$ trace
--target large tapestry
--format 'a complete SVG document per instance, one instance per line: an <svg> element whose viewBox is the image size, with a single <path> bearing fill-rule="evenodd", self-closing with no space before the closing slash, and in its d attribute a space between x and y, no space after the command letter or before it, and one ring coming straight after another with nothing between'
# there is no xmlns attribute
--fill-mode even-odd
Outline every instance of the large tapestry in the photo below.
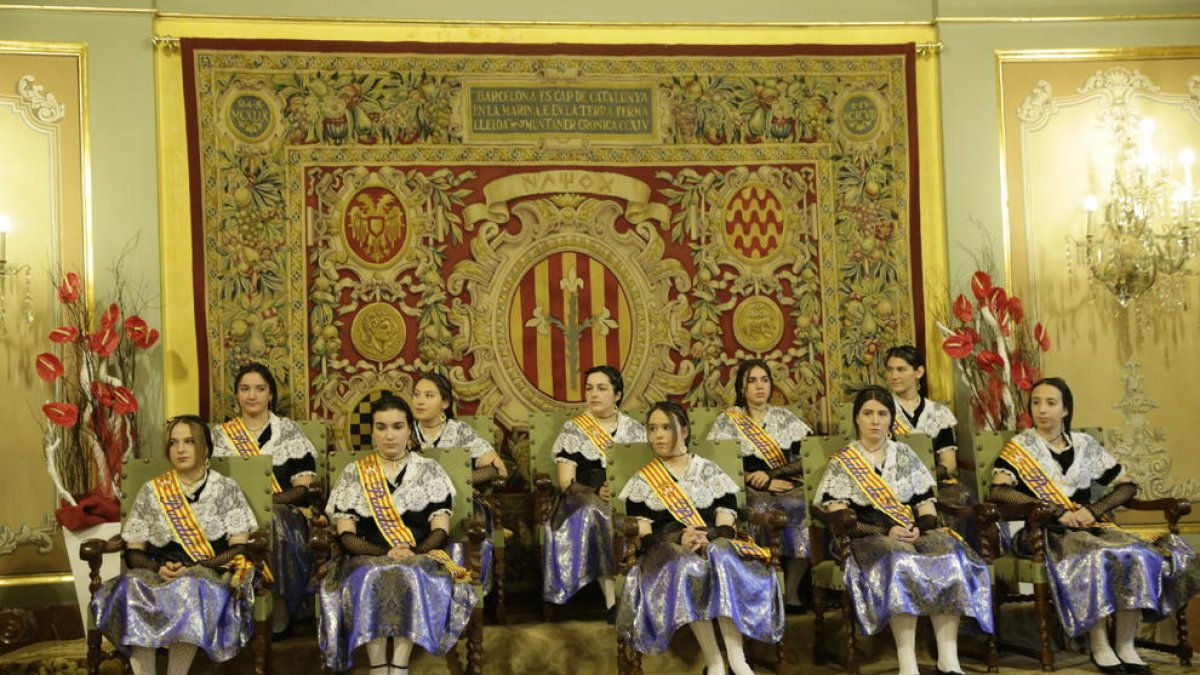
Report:
<svg viewBox="0 0 1200 675"><path fill-rule="evenodd" d="M339 445L355 441L361 407L381 390L407 392L417 371L440 370L453 380L462 412L492 415L507 429L522 428L530 411L574 409L582 403L583 371L596 364L616 364L626 376L626 408L670 396L698 406L730 403L732 367L742 358L763 357L773 365L777 394L823 429L848 391L874 380L887 346L922 341L913 46L706 47L290 42L183 40L189 118L197 320L201 332L202 402L216 418L233 411L232 374L246 360L264 361L278 376L290 415L330 419Z"/></svg>

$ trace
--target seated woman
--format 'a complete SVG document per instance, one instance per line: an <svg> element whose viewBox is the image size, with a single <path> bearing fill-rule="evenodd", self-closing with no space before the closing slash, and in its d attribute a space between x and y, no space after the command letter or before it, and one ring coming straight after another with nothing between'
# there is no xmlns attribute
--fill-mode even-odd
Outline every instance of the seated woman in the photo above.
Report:
<svg viewBox="0 0 1200 675"><path fill-rule="evenodd" d="M896 642L900 675L917 675L915 640L917 616L931 616L938 649L937 673L961 673L957 651L957 635L960 616L973 617L984 632L993 632L991 585L985 562L948 531L938 527L934 494L934 477L910 447L888 438L894 422L894 399L884 388L872 385L858 392L852 409L858 439L836 453L830 460L816 492L815 504L831 511L853 508L857 517L856 530L851 534L850 557L845 562L845 578L861 628L867 634L875 634L889 624Z"/></svg>
<svg viewBox="0 0 1200 675"><path fill-rule="evenodd" d="M1036 427L1018 434L1005 446L995 464L989 500L1003 504L1045 502L1056 510L1056 521L1044 527L1046 562L1052 596L1065 631L1074 638L1088 633L1092 660L1103 673L1150 673L1150 669L1135 651L1134 638L1142 617L1155 621L1177 612L1200 588L1200 566L1193 551L1177 535L1162 535L1152 545L1106 522L1106 515L1135 497L1138 488L1114 457L1091 436L1070 430L1074 407L1073 394L1062 378L1048 378L1038 381L1031 390L1028 411ZM1012 543L1017 555L1031 555L1030 533L1023 528ZM1106 616L1116 613L1116 649L1109 644ZM1094 503L1090 497L1093 482L1110 489Z"/></svg>
<svg viewBox="0 0 1200 675"><path fill-rule="evenodd" d="M647 418L647 432L656 458L625 485L620 494L628 515L639 519L642 542L640 563L628 572L617 620L618 634L641 653L659 653L667 648L675 632L684 625L690 625L704 653L707 675L725 674L725 665L715 639L712 620L717 618L731 670L738 675L753 673L745 659L742 635L774 644L783 638L784 624L781 592L767 551L752 542L735 539L737 485L713 462L690 454L687 448L690 426L686 413L677 403L665 401L653 405Z"/></svg>
<svg viewBox="0 0 1200 675"><path fill-rule="evenodd" d="M279 634L286 630L291 617L298 615L309 592L309 582L312 571L312 554L308 544L309 522L297 506L307 498L308 488L316 478L316 450L297 424L288 418L276 415L277 387L275 379L267 367L259 363L249 363L238 369L235 378L235 392L240 414L214 430L214 456L252 456L265 453L272 458L274 502L269 568L274 578L273 592L280 600L273 605L272 632Z"/></svg>
<svg viewBox="0 0 1200 675"><path fill-rule="evenodd" d="M581 588L598 579L609 610L615 606L615 595L611 513L609 506L610 495L606 480L606 455L611 444L645 441L645 431L641 424L619 411L618 406L623 396L623 380L619 371L610 366L596 366L585 372L586 411L564 424L553 446L559 486L563 494L553 513L544 538L543 593L546 602L563 605Z"/></svg>
<svg viewBox="0 0 1200 675"><path fill-rule="evenodd" d="M888 384L896 404L896 419L892 429L897 436L921 432L933 440L940 499L944 501L953 499L947 492L957 485L957 443L954 429L958 423L952 411L944 404L925 398L925 359L921 351L909 344L890 348L884 357ZM953 500L957 503L960 492L955 487Z"/></svg>
<svg viewBox="0 0 1200 675"><path fill-rule="evenodd" d="M476 487L488 485L494 480L507 478L507 468L495 449L475 432L471 426L455 419L453 390L449 381L443 374L430 372L420 375L414 384L413 411L417 423L415 428L418 445L421 449L465 447L469 449L473 463L472 482ZM491 575L493 547L490 535L495 525L491 511L482 500L475 500L476 515L484 519L489 536L484 540L482 554L482 587L485 594L491 591ZM449 551L452 557L461 564L465 564L465 548L459 544L451 544Z"/></svg>
<svg viewBox="0 0 1200 675"><path fill-rule="evenodd" d="M338 571L327 576L320 590L318 641L327 665L341 671L353 666L352 651L365 643L372 675L408 675L408 663L414 643L438 656L447 653L462 634L477 599L467 571L452 561L444 550L448 541L455 490L448 475L436 461L412 453L416 446L413 430L416 421L406 401L388 394L372 404L372 438L375 452L348 465L331 491L326 512L347 555ZM386 640L393 637L393 650L389 659Z"/></svg>
<svg viewBox="0 0 1200 675"><path fill-rule="evenodd" d="M748 505L757 512L776 508L782 510L788 520L783 532L782 555L785 561L785 601L789 609L799 607L801 603L798 592L809 559L807 511L801 482L803 470L798 454L800 442L813 430L788 409L769 405L774 383L766 361L754 359L741 362L735 376L736 404L718 416L708 434L708 440L738 440L743 461ZM768 546L764 533L755 528L750 531L760 545Z"/></svg>
<svg viewBox="0 0 1200 675"><path fill-rule="evenodd" d="M187 415L173 418L167 426L167 456L173 469L141 485L123 528L126 572L104 584L90 606L96 626L117 648L128 655L134 675L154 674L156 648L168 648L168 673L186 673L199 646L216 663L231 659L248 643L253 631L253 573L242 552L249 535L258 525L243 492L233 480L206 468L213 444L207 423L197 416Z"/></svg>

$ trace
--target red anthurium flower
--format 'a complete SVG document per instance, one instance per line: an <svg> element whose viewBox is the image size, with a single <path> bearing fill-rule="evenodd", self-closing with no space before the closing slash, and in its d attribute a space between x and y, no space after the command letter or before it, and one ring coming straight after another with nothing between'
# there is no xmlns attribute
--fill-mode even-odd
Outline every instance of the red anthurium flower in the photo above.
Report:
<svg viewBox="0 0 1200 675"><path fill-rule="evenodd" d="M138 347L143 349L148 348L154 344L158 337L157 331L150 329L146 323L142 318L135 315L127 318L124 323L126 333L132 342Z"/></svg>
<svg viewBox="0 0 1200 675"><path fill-rule="evenodd" d="M111 386L98 380L94 380L91 384L91 390L93 397L103 405L112 407L114 391Z"/></svg>
<svg viewBox="0 0 1200 675"><path fill-rule="evenodd" d="M68 304L76 301L79 297L81 286L81 280L78 274L73 272L69 272L63 276L58 287L58 296L61 301Z"/></svg>
<svg viewBox="0 0 1200 675"><path fill-rule="evenodd" d="M976 299L982 301L989 297L992 290L992 281L989 275L982 271L978 271L972 276L971 283L971 289Z"/></svg>
<svg viewBox="0 0 1200 675"><path fill-rule="evenodd" d="M120 311L117 305L113 302L107 309L101 317L100 324L101 328L110 328L115 326L120 317Z"/></svg>
<svg viewBox="0 0 1200 675"><path fill-rule="evenodd" d="M1017 361L1012 364L1012 372L1013 380L1017 387L1022 391L1028 391L1032 388L1035 377L1035 372L1031 367L1023 362Z"/></svg>
<svg viewBox="0 0 1200 675"><path fill-rule="evenodd" d="M969 323L973 317L973 306L969 299L964 294L960 294L955 300L952 307L954 316L964 323Z"/></svg>
<svg viewBox="0 0 1200 675"><path fill-rule="evenodd" d="M57 356L52 353L46 352L36 356L35 367L39 377L45 382L50 383L59 377L64 373L64 366Z"/></svg>
<svg viewBox="0 0 1200 675"><path fill-rule="evenodd" d="M979 367L991 373L998 366L1003 365L1003 359L999 354L993 351L989 351L985 350L980 352L976 358Z"/></svg>
<svg viewBox="0 0 1200 675"><path fill-rule="evenodd" d="M981 336L975 328L970 326L962 327L959 332L968 339L969 339L972 345L978 345L981 341Z"/></svg>
<svg viewBox="0 0 1200 675"><path fill-rule="evenodd" d="M53 342L59 344L66 344L74 342L79 337L79 330L72 326L62 326L51 331L48 338Z"/></svg>
<svg viewBox="0 0 1200 675"><path fill-rule="evenodd" d="M138 410L138 403L136 398L132 392L126 388L118 386L113 388L113 409L116 414L123 415L133 413Z"/></svg>
<svg viewBox="0 0 1200 675"><path fill-rule="evenodd" d="M975 343L966 332L960 330L949 336L944 341L942 347L944 352L955 359L963 359L972 353Z"/></svg>
<svg viewBox="0 0 1200 675"><path fill-rule="evenodd" d="M1008 296L1005 290L1001 287L993 287L988 296L988 302L989 306L998 317L1007 310Z"/></svg>
<svg viewBox="0 0 1200 675"><path fill-rule="evenodd" d="M1041 323L1037 323L1034 329L1034 338L1043 352L1048 352L1051 346L1051 341L1048 332Z"/></svg>
<svg viewBox="0 0 1200 675"><path fill-rule="evenodd" d="M1019 298L1013 296L1008 299L1008 304L1007 309L1008 313L1012 318L1015 323L1021 323L1024 318L1023 304Z"/></svg>
<svg viewBox="0 0 1200 675"><path fill-rule="evenodd" d="M136 346L143 349L147 349L153 346L157 341L160 335L160 333L155 329L150 329L141 341L135 341Z"/></svg>
<svg viewBox="0 0 1200 675"><path fill-rule="evenodd" d="M103 327L98 331L89 337L89 349L102 358L106 358L116 351L120 340L120 334L110 325Z"/></svg>
<svg viewBox="0 0 1200 675"><path fill-rule="evenodd" d="M74 404L57 402L45 404L42 409L44 414L50 422L56 425L64 427L69 427L74 425L78 418L78 408Z"/></svg>

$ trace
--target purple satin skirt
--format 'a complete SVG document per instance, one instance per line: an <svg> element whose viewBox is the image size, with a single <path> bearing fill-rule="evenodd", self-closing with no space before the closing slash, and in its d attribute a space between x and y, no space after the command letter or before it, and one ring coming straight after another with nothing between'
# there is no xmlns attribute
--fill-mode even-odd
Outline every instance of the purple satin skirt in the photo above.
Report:
<svg viewBox="0 0 1200 675"><path fill-rule="evenodd" d="M659 544L644 554L638 565L626 573L616 626L619 635L641 653L656 654L666 650L675 632L689 622L729 617L742 634L763 642L776 643L782 639L784 631L784 616L782 595L774 569L759 561L741 559L727 540L711 542L703 555L687 551L677 544Z"/></svg>
<svg viewBox="0 0 1200 675"><path fill-rule="evenodd" d="M494 545L489 537L483 541L481 547L481 588L483 596L489 594L492 588L493 556ZM447 552L456 563L470 569L467 559L467 544L456 542L447 545Z"/></svg>
<svg viewBox="0 0 1200 675"><path fill-rule="evenodd" d="M786 558L805 559L809 557L809 535L807 519L807 508L802 487L783 493L771 493L747 488L747 505L753 512L760 513L775 509L781 510L788 521L782 531L781 555ZM754 526L748 526L748 532L760 546L769 547L769 539L765 530Z"/></svg>
<svg viewBox="0 0 1200 675"><path fill-rule="evenodd" d="M273 593L283 601L290 617L301 615L304 602L312 590L310 585L313 561L312 552L308 545L309 524L303 513L297 509L284 505L274 505L271 535L272 546L269 564L274 580Z"/></svg>
<svg viewBox="0 0 1200 675"><path fill-rule="evenodd" d="M560 605L565 604L580 589L598 579L614 575L612 526L611 511L608 505L593 495L563 495L551 521L544 529L543 594L545 601Z"/></svg>
<svg viewBox="0 0 1200 675"><path fill-rule="evenodd" d="M383 637L404 636L433 655L444 655L453 647L465 628L477 599L477 591L472 584L454 581L450 574L440 563L424 555L417 555L402 561L395 561L383 556L356 556L342 560L341 569L331 570L320 590L320 609L318 615L318 641L327 665L339 671L353 667L353 650L371 640Z"/></svg>
<svg viewBox="0 0 1200 675"><path fill-rule="evenodd" d="M851 558L845 564L845 583L850 591L862 632L869 635L877 633L887 626L892 616L903 613L921 616L950 614L974 618L983 632L993 634L992 587L986 564L978 555L946 532L934 531L923 535L912 544L900 542L883 535L874 535L851 540Z"/></svg>
<svg viewBox="0 0 1200 675"><path fill-rule="evenodd" d="M228 583L230 577L198 565L191 567L181 576L169 582L163 581L154 571L134 569L106 582L92 600L91 611L96 627L125 655L134 647L158 648L177 643L189 643L199 646L213 662L223 662L233 658L249 641L254 631L253 608L253 574L247 577L240 588L234 589Z"/></svg>
<svg viewBox="0 0 1200 675"><path fill-rule="evenodd" d="M1200 565L1193 550L1177 535L1163 535L1152 545L1125 532L1108 529L1046 531L1046 564L1052 595L1065 632L1073 638L1082 635L1116 610L1140 609L1147 620L1156 621L1171 615L1187 604L1200 588Z"/></svg>

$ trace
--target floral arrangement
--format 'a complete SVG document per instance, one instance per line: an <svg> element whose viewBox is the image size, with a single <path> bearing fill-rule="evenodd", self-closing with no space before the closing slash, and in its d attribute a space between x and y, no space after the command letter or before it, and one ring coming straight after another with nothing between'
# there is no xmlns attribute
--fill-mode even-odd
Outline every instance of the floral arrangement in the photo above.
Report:
<svg viewBox="0 0 1200 675"><path fill-rule="evenodd" d="M1041 376L1041 355L1051 348L1051 340L1044 326L1038 322L1031 330L1021 300L995 285L987 272L976 271L970 280L974 302L964 294L959 295L952 304L953 326L937 323L946 336L941 347L955 362L962 381L967 388L976 423L992 430L1029 428L1031 422L1023 404L1025 394Z"/></svg>
<svg viewBox="0 0 1200 675"><path fill-rule="evenodd" d="M47 466L61 503L55 514L59 523L72 531L119 519L119 486L122 463L138 446L136 419L138 400L132 391L137 353L153 347L160 335L135 313L122 318L121 304L124 286L116 270L116 301L96 317L81 294L82 279L74 272L65 274L57 286L57 297L65 312L67 323L51 331L48 337L59 348L63 358L50 351L37 355L35 365L38 376L53 387L54 399L41 408L48 423L45 430L45 449Z"/></svg>

